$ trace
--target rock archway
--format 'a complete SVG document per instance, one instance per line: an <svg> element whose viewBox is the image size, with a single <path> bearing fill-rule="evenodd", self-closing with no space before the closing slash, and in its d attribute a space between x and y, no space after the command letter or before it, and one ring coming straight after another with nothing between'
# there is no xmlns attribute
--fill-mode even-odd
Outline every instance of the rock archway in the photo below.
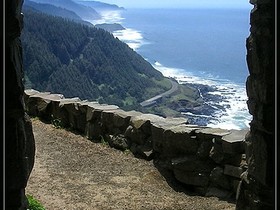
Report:
<svg viewBox="0 0 280 210"><path fill-rule="evenodd" d="M275 2L272 0L252 0L249 2L255 6L251 13L251 33L247 41L247 61L250 74L247 81L247 93L249 98L248 103L249 110L253 117L251 124L250 132L247 136L246 142L247 146L247 159L249 166L248 170L244 175L237 201L236 209L274 209L274 205L275 163L275 83ZM6 209L26 209L26 203L24 190L34 163L34 156L35 150L31 124L25 112L23 103L22 60L20 37L22 26L22 22L21 7L24 0L10 0L5 2L5 99L5 177L5 199Z"/></svg>

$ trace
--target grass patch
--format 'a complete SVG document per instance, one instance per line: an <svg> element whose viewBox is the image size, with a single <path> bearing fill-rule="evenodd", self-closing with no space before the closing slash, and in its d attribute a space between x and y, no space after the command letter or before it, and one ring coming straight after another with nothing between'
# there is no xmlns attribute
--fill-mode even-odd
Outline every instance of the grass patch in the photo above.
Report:
<svg viewBox="0 0 280 210"><path fill-rule="evenodd" d="M132 152L128 149L126 149L122 152L126 155L132 154Z"/></svg>
<svg viewBox="0 0 280 210"><path fill-rule="evenodd" d="M102 135L100 135L100 141L102 145L108 147L109 145L109 141L108 143Z"/></svg>
<svg viewBox="0 0 280 210"><path fill-rule="evenodd" d="M172 85L170 81L171 80L167 78L163 78L165 79L158 81L160 80L153 79L154 82L159 86L165 89L166 90L167 90L171 89Z"/></svg>
<svg viewBox="0 0 280 210"><path fill-rule="evenodd" d="M137 104L137 99L135 97L129 96L127 97L126 97L123 103L124 103L124 106L132 106L136 104Z"/></svg>
<svg viewBox="0 0 280 210"><path fill-rule="evenodd" d="M66 127L64 126L62 120L58 118L54 118L53 114L52 116L51 114L52 119L51 120L52 125L57 129L61 129Z"/></svg>
<svg viewBox="0 0 280 210"><path fill-rule="evenodd" d="M175 92L168 96L163 97L163 98L154 105L149 107L141 107L140 111L144 112L145 113L151 113L165 117L183 117L185 116L181 115L181 110L185 107L189 107L189 108L197 106L203 104L203 100L200 96L199 92L196 88L186 85L179 85L177 90Z"/></svg>
<svg viewBox="0 0 280 210"><path fill-rule="evenodd" d="M151 107L145 108L144 108L140 111L143 111L145 113L151 113L164 117L182 117L180 113L181 112L179 112L168 107L167 106L166 104L159 104Z"/></svg>
<svg viewBox="0 0 280 210"><path fill-rule="evenodd" d="M152 79L155 84L156 82L156 87L152 87L146 88L146 93L145 95L147 99L159 94L164 93L166 91L167 91L172 88L172 84L168 78L164 78L163 80L157 80L153 78L154 79Z"/></svg>
<svg viewBox="0 0 280 210"><path fill-rule="evenodd" d="M29 206L28 210L46 210L41 203L32 196L30 195L26 195L29 205Z"/></svg>

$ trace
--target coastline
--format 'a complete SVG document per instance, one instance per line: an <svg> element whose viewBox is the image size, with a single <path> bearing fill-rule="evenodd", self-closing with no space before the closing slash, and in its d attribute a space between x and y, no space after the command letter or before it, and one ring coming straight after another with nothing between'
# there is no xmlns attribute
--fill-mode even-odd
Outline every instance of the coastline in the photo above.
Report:
<svg viewBox="0 0 280 210"><path fill-rule="evenodd" d="M204 102L203 105L198 106L190 105L190 107L184 106L185 102L184 100L167 104L170 108L175 110L182 115L188 118L191 124L205 125L212 127L216 127L234 129L241 129L248 128L251 120L251 115L249 114L246 102L247 100L245 85L243 86L234 82L213 77L206 75L204 77L195 75L191 72L185 69L167 67L161 64L161 60L158 62L146 56L146 60L156 69L162 73L166 77L175 79L178 83L198 90ZM121 24L125 29L112 32L113 35L127 44L131 48L145 58L145 57L141 50L144 45L147 49L147 45L160 44L155 40L149 40L145 37L146 31L141 31L138 29L130 26L126 27L125 19L120 12L117 16L114 12L114 16L117 17L116 22ZM108 18L104 18L104 21L110 19L107 23L112 23L113 19L111 19L112 15Z"/></svg>
<svg viewBox="0 0 280 210"><path fill-rule="evenodd" d="M155 62L154 67L161 72L162 72L164 76L175 79L179 84L184 85L197 89L200 93L200 95L204 102L202 106L197 107L193 108L191 105L190 108L185 107L181 107L181 109L176 108L182 114L190 119L190 123L195 124L211 127L230 129L235 129L239 130L249 128L249 124L251 120L251 116L249 113L246 101L247 102L246 87L227 80L217 80L209 78L203 78L195 76L192 73L182 69L173 68L164 66L158 62Z"/></svg>

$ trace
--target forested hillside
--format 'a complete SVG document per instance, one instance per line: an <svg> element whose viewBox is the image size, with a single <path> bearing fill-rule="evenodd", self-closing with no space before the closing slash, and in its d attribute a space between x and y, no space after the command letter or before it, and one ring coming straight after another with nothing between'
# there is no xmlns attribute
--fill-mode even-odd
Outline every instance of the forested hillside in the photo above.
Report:
<svg viewBox="0 0 280 210"><path fill-rule="evenodd" d="M59 17L55 17L33 11L29 8L24 8L24 27L22 35L24 61L25 81L26 88L32 88L42 91L50 91L56 93L61 93L68 97L80 97L81 99L96 100L102 103L116 104L125 109L137 107L140 102L168 89L170 85L160 72L156 70L138 54L131 49L124 43L113 37L113 35L103 30L70 21Z"/></svg>

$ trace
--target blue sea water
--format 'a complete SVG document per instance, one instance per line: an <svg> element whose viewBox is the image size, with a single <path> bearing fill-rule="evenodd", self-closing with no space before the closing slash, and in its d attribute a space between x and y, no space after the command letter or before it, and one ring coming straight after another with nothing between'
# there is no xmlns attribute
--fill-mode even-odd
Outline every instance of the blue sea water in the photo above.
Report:
<svg viewBox="0 0 280 210"><path fill-rule="evenodd" d="M213 119L208 121L208 126L230 129L242 129L248 127L251 117L248 111L246 102L247 100L245 82L248 75L248 71L246 61L246 39L249 35L249 15L250 11L247 9L128 9L120 13L108 13L104 14L104 22L109 23L117 22L122 24L127 29L114 32L114 35L123 41L140 54L156 68L166 76L175 78L181 83L191 83L208 85L216 88L211 94L220 96L224 99L219 102L213 101L211 105L214 107L224 106L225 110L217 109ZM188 117L193 117L194 113L183 113Z"/></svg>

